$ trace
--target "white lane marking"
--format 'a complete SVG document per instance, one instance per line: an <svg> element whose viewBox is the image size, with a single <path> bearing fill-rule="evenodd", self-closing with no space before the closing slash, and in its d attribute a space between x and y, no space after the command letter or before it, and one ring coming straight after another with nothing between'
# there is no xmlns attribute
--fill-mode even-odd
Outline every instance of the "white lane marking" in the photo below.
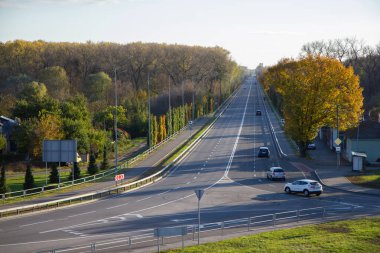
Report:
<svg viewBox="0 0 380 253"><path fill-rule="evenodd" d="M196 174L199 175L201 173L199 172ZM202 169L201 168L201 170L202 170Z"/></svg>
<svg viewBox="0 0 380 253"><path fill-rule="evenodd" d="M233 149L231 153L230 158L228 162L228 164L224 174L225 177L228 177L228 174L235 154L240 137L245 118L247 108L250 95L251 89L251 85L250 87L246 102L243 115L240 126L237 136L237 137L234 144Z"/></svg>
<svg viewBox="0 0 380 253"><path fill-rule="evenodd" d="M127 213L122 215L134 216L141 219L142 218L144 217L140 214Z"/></svg>
<svg viewBox="0 0 380 253"><path fill-rule="evenodd" d="M149 196L145 198L137 200L136 202L138 202L149 199L153 197L153 195L152 195L150 196Z"/></svg>
<svg viewBox="0 0 380 253"><path fill-rule="evenodd" d="M97 211L89 211L91 212L87 212L73 215L67 217L70 218L83 215L93 213Z"/></svg>
<svg viewBox="0 0 380 253"><path fill-rule="evenodd" d="M186 185L190 184L190 182L187 182Z"/></svg>
<svg viewBox="0 0 380 253"><path fill-rule="evenodd" d="M127 205L129 203L126 203L119 205L106 208L107 209L111 209L123 206Z"/></svg>
<svg viewBox="0 0 380 253"><path fill-rule="evenodd" d="M44 221L28 224L19 226L20 228L23 227L32 226L33 225L45 223L50 222L55 220L46 220L48 221Z"/></svg>
<svg viewBox="0 0 380 253"><path fill-rule="evenodd" d="M192 179L197 179L197 177L195 177Z"/></svg>
<svg viewBox="0 0 380 253"><path fill-rule="evenodd" d="M190 218L186 219L173 219L170 221L176 222L180 222L193 220L197 220L197 218Z"/></svg>

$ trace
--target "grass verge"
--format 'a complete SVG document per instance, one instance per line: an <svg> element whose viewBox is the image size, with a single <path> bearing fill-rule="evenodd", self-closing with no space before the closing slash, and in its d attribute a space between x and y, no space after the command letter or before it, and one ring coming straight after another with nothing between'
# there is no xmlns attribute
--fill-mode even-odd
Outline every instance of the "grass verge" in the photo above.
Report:
<svg viewBox="0 0 380 253"><path fill-rule="evenodd" d="M347 175L347 179L352 182L351 183L364 187L379 189L380 189L380 171L368 171L358 175L348 176Z"/></svg>
<svg viewBox="0 0 380 253"><path fill-rule="evenodd" d="M185 247L184 251L181 249L162 251L168 253L181 252L217 252L229 253L268 252L367 252L380 252L380 217L366 218L352 220L332 222L289 229L285 229L236 238L213 243L209 243L198 246Z"/></svg>

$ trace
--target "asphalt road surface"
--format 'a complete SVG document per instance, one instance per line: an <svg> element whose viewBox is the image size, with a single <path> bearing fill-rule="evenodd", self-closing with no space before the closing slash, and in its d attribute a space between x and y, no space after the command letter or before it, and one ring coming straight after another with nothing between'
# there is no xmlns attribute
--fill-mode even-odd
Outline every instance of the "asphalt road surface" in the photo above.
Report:
<svg viewBox="0 0 380 253"><path fill-rule="evenodd" d="M310 176L303 171L296 170L288 160L279 156L270 129L269 118L275 129L280 129L279 124L263 97L263 92L254 78L250 78L241 87L229 106L204 138L171 172L167 177L155 183L137 190L88 203L55 210L8 218L0 220L0 252L34 252L83 244L109 239L122 238L131 233L153 228L197 223L197 199L194 193L194 189L205 189L205 194L201 200L202 216L202 223L207 223L297 209L317 207L325 207L331 210L340 210L346 208L363 208L363 213L380 207L379 197L353 194L327 189L321 196L308 198L297 195L288 195L283 192L284 181L267 181L265 171L271 166L281 165L287 172L287 182ZM270 158L257 158L259 146L267 146L271 153ZM286 139L278 139L286 152L292 152ZM256 116L256 110L262 110L262 116Z"/></svg>

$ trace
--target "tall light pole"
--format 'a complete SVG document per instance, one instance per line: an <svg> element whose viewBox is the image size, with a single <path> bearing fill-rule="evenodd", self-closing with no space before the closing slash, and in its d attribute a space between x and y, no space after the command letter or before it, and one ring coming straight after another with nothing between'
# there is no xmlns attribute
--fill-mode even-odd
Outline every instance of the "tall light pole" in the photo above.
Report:
<svg viewBox="0 0 380 253"><path fill-rule="evenodd" d="M150 113L151 109L150 100L150 74L148 71L148 146L150 149L151 145L151 118Z"/></svg>
<svg viewBox="0 0 380 253"><path fill-rule="evenodd" d="M118 163L118 144L117 127L117 108L118 104L117 93L117 82L116 78L117 78L116 72L116 68L114 69L114 73L115 91L115 104L114 121L114 125L115 143L115 174L117 174L118 168L117 169Z"/></svg>

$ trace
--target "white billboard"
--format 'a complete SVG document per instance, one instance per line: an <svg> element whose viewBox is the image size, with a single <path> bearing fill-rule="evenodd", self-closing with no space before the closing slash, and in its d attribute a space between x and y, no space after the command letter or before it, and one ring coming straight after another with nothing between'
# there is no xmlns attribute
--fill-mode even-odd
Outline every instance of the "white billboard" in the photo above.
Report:
<svg viewBox="0 0 380 253"><path fill-rule="evenodd" d="M44 140L43 143L43 162L77 162L77 141L75 140Z"/></svg>

